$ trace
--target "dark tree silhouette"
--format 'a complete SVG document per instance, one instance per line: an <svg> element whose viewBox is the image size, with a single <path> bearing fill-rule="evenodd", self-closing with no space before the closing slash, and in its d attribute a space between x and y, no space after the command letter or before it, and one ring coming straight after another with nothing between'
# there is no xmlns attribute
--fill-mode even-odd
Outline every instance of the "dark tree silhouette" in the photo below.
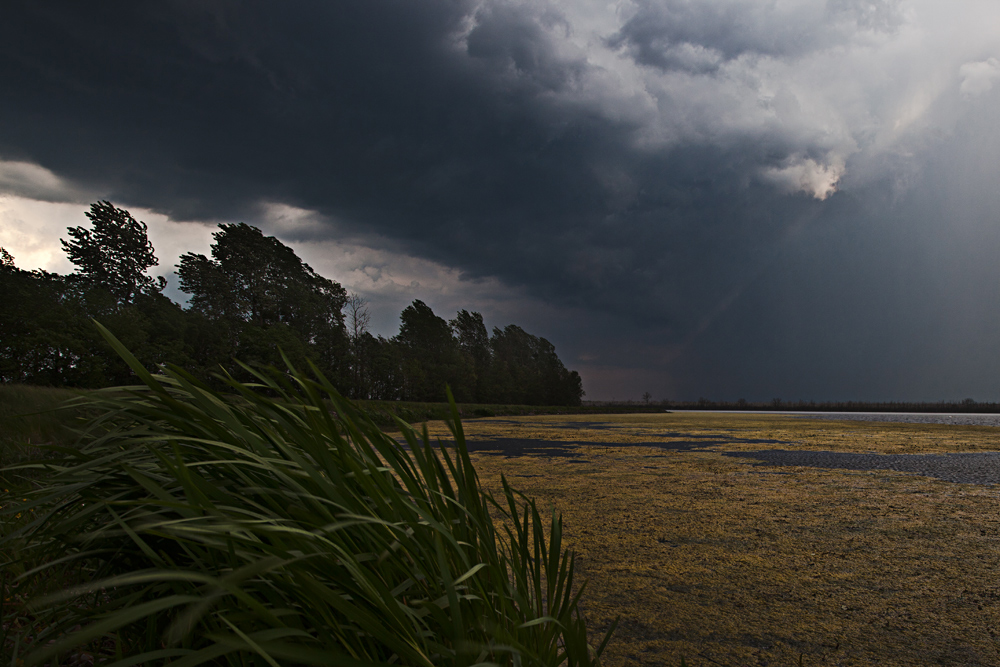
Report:
<svg viewBox="0 0 1000 667"><path fill-rule="evenodd" d="M86 213L93 226L93 230L82 227L67 228L72 241L60 240L70 260L77 268L77 279L89 285L105 289L121 304L132 302L138 294L160 291L166 284L162 277L156 279L146 274L146 270L158 264L153 247L148 238L146 223L135 220L127 210L117 208L106 200L91 204L90 211Z"/></svg>
<svg viewBox="0 0 1000 667"><path fill-rule="evenodd" d="M362 296L351 294L346 301L347 333L350 341L351 359L351 396L355 398L368 398L368 392L367 371L368 349L366 342L371 317L366 300Z"/></svg>
<svg viewBox="0 0 1000 667"><path fill-rule="evenodd" d="M468 378L468 382L474 389L474 396L476 401L482 402L489 392L487 384L491 357L489 336L481 314L477 312L469 312L463 309L458 312L455 319L449 322L463 356L463 364L466 373L472 376Z"/></svg>
<svg viewBox="0 0 1000 667"><path fill-rule="evenodd" d="M410 400L425 401L442 401L445 397L445 385L449 384L458 401L471 399L467 378L462 377L461 358L458 345L447 322L434 314L433 310L422 301L416 300L401 312L401 325L399 333L395 339L401 350L403 360L404 388L404 397Z"/></svg>
<svg viewBox="0 0 1000 667"><path fill-rule="evenodd" d="M181 289L191 295L190 307L210 319L222 323L228 332L231 354L244 360L280 365L279 348L296 360L304 362L307 357L318 363L323 370L339 380L344 371L342 367L348 344L342 311L348 296L341 285L318 274L289 248L274 237L266 236L257 228L241 223L221 225L211 249L212 260L198 254L187 253L181 257L178 272Z"/></svg>
<svg viewBox="0 0 1000 667"><path fill-rule="evenodd" d="M349 296L339 284L319 275L283 243L246 224L223 224L215 234L210 257L189 252L181 257L178 269L181 289L192 296L186 310L160 293L165 281L145 274L157 261L144 224L104 200L92 205L86 214L93 228L73 227L62 246L78 271L70 276L18 269L11 254L0 247L0 381L90 387L132 382L132 370L110 350L93 325L92 317L109 327L146 367L172 361L209 383L221 364L239 378L243 373L231 360L282 366L281 350L298 367L313 363L345 393L361 399L444 401L447 384L458 401L533 404L575 404L583 394L579 375L566 370L550 343L511 324L489 336L481 313L460 310L450 322L438 317L428 305L417 299L401 313L399 334L390 340L368 332L370 317L364 298Z"/></svg>

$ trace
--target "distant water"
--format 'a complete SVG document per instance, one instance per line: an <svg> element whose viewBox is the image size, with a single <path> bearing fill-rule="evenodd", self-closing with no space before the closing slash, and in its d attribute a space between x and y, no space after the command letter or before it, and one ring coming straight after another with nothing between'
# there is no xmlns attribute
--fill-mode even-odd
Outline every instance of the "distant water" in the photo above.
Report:
<svg viewBox="0 0 1000 667"><path fill-rule="evenodd" d="M847 420L878 422L920 423L987 426L1000 427L1000 414L970 413L915 413L893 412L823 412L789 411L713 411L711 412L740 412L744 414L778 414L792 417L814 419Z"/></svg>

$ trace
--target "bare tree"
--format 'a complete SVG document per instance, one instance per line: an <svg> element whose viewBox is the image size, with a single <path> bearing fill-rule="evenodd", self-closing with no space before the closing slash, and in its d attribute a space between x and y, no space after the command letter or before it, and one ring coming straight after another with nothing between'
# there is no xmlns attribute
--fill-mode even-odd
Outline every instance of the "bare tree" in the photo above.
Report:
<svg viewBox="0 0 1000 667"><path fill-rule="evenodd" d="M364 385L366 365L364 339L369 330L369 326L371 318L367 300L357 294L350 294L347 299L345 306L347 310L347 325L353 359L352 368L352 393L354 398L363 398L368 395Z"/></svg>
<svg viewBox="0 0 1000 667"><path fill-rule="evenodd" d="M653 396L652 395L649 391L643 393L642 398L643 402L647 405L649 405Z"/></svg>

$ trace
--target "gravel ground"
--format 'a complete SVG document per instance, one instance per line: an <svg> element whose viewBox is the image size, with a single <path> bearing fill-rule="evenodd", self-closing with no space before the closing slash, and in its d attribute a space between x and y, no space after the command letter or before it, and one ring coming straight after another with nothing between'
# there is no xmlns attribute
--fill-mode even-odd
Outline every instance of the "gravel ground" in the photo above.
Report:
<svg viewBox="0 0 1000 667"><path fill-rule="evenodd" d="M722 452L726 456L748 459L753 465L818 467L827 469L870 470L888 470L921 475L951 482L990 485L1000 483L1000 452L920 455L898 455L866 454L820 451L765 450L752 452Z"/></svg>

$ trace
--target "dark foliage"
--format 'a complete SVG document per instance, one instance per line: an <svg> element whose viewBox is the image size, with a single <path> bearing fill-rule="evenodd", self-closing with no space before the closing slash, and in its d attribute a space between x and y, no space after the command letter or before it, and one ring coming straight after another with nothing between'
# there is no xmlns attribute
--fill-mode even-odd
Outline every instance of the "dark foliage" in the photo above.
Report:
<svg viewBox="0 0 1000 667"><path fill-rule="evenodd" d="M96 319L115 333L146 367L169 360L208 382L220 365L243 380L247 372L231 362L235 357L254 365L282 366L282 353L297 367L313 364L352 397L377 400L444 401L446 384L460 402L536 405L580 405L583 390L578 374L566 370L551 344L512 325L488 335L481 313L462 310L449 323L419 299L402 311L399 335L388 339L368 333L364 300L347 294L341 285L320 275L280 241L247 224L222 224L214 235L210 258L192 252L182 255L178 269L181 289L191 295L187 310L160 294L164 281L145 274L157 261L144 224L108 202L97 202L87 214L94 228L72 227L63 246L78 271L68 276L18 269L8 251L0 250L0 382L79 387L99 387L132 382L132 372L108 347L91 322ZM345 322L345 307L351 313L350 332Z"/></svg>
<svg viewBox="0 0 1000 667"><path fill-rule="evenodd" d="M148 239L146 223L135 220L128 211L116 207L106 200L91 204L90 210L85 214L93 226L92 230L83 227L67 228L71 241L61 240L62 245L72 263L77 266L77 272L73 277L91 287L98 287L112 294L118 303L131 303L137 295L162 290L165 283L162 277L158 280L146 274L146 270L158 264L153 247Z"/></svg>
<svg viewBox="0 0 1000 667"><path fill-rule="evenodd" d="M191 294L190 309L221 325L226 333L227 355L253 363L276 365L280 363L279 348L297 364L309 358L331 377L338 378L343 374L339 364L347 349L347 340L342 311L347 299L346 291L337 283L319 275L289 248L273 237L265 237L259 229L242 223L220 225L220 231L215 233L211 260L202 255L187 253L181 257L178 273L182 290Z"/></svg>

